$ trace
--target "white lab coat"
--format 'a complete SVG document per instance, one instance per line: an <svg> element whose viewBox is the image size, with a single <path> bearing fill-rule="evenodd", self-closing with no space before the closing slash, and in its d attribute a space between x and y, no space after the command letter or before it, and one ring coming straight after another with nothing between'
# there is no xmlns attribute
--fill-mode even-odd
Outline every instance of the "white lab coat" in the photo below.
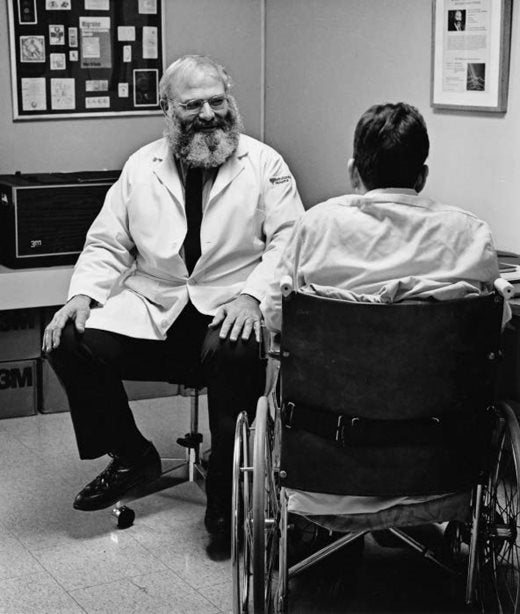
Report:
<svg viewBox="0 0 520 614"><path fill-rule="evenodd" d="M219 307L244 293L263 299L294 222L304 211L293 177L281 156L270 147L242 134L237 151L219 170L204 207L201 229L201 257L189 277L182 255L182 248L187 229L183 186L175 163L164 138L145 146L132 155L124 166L120 179L110 188L101 211L88 232L84 249L78 260L71 280L69 295L86 294L99 304L92 311L86 326L146 339L164 339L166 332L190 300L201 313L213 315Z"/></svg>

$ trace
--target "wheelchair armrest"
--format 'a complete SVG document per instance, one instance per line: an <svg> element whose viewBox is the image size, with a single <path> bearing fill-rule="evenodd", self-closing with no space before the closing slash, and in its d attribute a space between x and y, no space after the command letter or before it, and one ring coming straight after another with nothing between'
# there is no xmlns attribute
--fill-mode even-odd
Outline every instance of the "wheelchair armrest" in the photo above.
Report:
<svg viewBox="0 0 520 614"><path fill-rule="evenodd" d="M500 278L496 279L494 283L495 290L506 300L510 300L514 295L514 286L505 279L500 277Z"/></svg>

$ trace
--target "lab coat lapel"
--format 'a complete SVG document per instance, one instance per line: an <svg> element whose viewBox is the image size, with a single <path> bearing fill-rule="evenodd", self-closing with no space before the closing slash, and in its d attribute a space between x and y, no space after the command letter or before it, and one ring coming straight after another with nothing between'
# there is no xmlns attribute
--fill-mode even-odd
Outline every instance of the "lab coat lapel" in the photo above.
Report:
<svg viewBox="0 0 520 614"><path fill-rule="evenodd" d="M160 163L159 161L154 171L156 175L159 179L167 188L179 204L183 207L184 199L184 189L173 157L168 151Z"/></svg>
<svg viewBox="0 0 520 614"><path fill-rule="evenodd" d="M238 176L243 169L243 165L242 158L247 155L247 151L240 142L237 150L234 155L221 166L218 172L214 183L211 189L208 201L208 205ZM162 161L158 161L155 173L159 179L168 189L180 204L184 204L184 190L173 156L166 151Z"/></svg>
<svg viewBox="0 0 520 614"><path fill-rule="evenodd" d="M218 172L214 183L211 189L208 201L208 207L218 196L240 173L243 169L242 157L248 152L242 151L240 145L236 153L221 166Z"/></svg>

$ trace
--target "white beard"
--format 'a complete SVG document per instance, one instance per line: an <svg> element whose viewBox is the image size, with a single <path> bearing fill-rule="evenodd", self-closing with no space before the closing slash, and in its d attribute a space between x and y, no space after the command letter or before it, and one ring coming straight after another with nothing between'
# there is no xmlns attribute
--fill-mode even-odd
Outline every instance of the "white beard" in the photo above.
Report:
<svg viewBox="0 0 520 614"><path fill-rule="evenodd" d="M221 166L235 151L237 147L239 136L238 131L226 131L221 128L218 128L209 133L199 132L194 133L186 146L179 148L177 155L189 166L195 167L210 168Z"/></svg>
<svg viewBox="0 0 520 614"><path fill-rule="evenodd" d="M214 168L220 166L233 155L238 145L242 124L235 100L229 96L230 110L222 125L209 132L186 130L179 118L174 115L165 117L167 125L164 134L168 140L170 148L174 156L178 158L188 166L203 168Z"/></svg>

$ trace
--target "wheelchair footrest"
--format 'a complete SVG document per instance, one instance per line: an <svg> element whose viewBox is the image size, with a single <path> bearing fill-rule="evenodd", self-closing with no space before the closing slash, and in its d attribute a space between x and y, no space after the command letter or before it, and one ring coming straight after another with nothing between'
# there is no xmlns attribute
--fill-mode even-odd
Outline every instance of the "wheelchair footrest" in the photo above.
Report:
<svg viewBox="0 0 520 614"><path fill-rule="evenodd" d="M177 438L177 444L187 448L196 448L203 442L203 437L201 433L196 432L194 433L188 433L182 438Z"/></svg>

